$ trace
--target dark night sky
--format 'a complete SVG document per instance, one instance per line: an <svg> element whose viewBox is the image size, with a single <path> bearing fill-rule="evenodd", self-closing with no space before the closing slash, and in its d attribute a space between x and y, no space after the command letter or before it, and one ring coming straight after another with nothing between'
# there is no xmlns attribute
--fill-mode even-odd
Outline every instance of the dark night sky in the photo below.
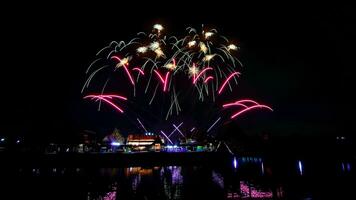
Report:
<svg viewBox="0 0 356 200"><path fill-rule="evenodd" d="M325 9L300 6L286 7L282 9L271 6L258 8L221 5L204 6L203 12L196 8L186 12L182 6L156 10L151 7L136 8L131 5L95 6L86 7L67 5L52 5L42 9L32 9L12 7L13 12L1 16L2 31L1 42L2 49L1 76L1 119L0 135L23 135L29 138L45 138L68 137L84 129L109 130L116 119L104 113L97 113L94 106L85 105L81 98L80 89L85 79L84 71L94 58L96 52L113 40L130 39L137 31L148 31L153 23L162 22L169 30L182 30L188 25L212 24L225 35L235 39L241 43L241 59L245 66L240 83L235 91L241 93L241 97L251 97L272 105L276 111L272 113L251 115L237 123L243 124L244 128L252 133L265 130L278 135L318 135L322 136L342 133L351 135L355 132L354 81L354 45L356 25L354 9L350 7L336 8L331 6Z"/></svg>

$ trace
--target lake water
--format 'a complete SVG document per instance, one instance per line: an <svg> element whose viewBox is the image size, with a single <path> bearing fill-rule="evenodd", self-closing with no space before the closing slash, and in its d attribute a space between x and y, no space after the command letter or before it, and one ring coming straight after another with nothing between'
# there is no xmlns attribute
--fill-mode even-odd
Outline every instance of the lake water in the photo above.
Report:
<svg viewBox="0 0 356 200"><path fill-rule="evenodd" d="M1 199L91 199L138 199L143 200L186 199L327 199L356 199L353 195L356 188L354 181L354 161L349 159L335 161L312 159L278 159L270 160L257 157L241 157L231 160L231 165L212 168L208 166L148 166L117 168L93 168L89 166L85 168L33 168L1 169L2 180L1 191Z"/></svg>

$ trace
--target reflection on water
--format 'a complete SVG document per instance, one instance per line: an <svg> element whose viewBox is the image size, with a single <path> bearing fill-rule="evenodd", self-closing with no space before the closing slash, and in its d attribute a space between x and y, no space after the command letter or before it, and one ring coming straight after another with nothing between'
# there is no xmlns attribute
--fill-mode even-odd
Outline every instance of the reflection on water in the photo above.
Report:
<svg viewBox="0 0 356 200"><path fill-rule="evenodd" d="M270 190L264 191L250 184L249 183L249 182L242 181L240 182L241 196L243 198L251 198L249 197L256 198L261 198L265 199L268 198L272 198L273 196L272 191Z"/></svg>
<svg viewBox="0 0 356 200"><path fill-rule="evenodd" d="M116 191L111 191L113 192L108 192L103 198L103 200L116 200Z"/></svg>
<svg viewBox="0 0 356 200"><path fill-rule="evenodd" d="M351 164L348 162L341 162L342 170L344 172L350 172L351 170Z"/></svg>
<svg viewBox="0 0 356 200"><path fill-rule="evenodd" d="M215 184L217 184L222 190L224 187L224 182L223 178L221 174L214 171L212 173L212 179Z"/></svg>
<svg viewBox="0 0 356 200"><path fill-rule="evenodd" d="M229 167L225 166L212 168L208 166L155 166L116 168L26 168L16 169L16 174L10 179L16 184L7 187L19 189L24 196L38 199L42 197L47 198L41 191L48 191L56 195L50 198L67 199L105 200L124 199L164 200L169 199L175 200L182 199L290 199L308 199L315 199L329 195L315 189L318 185L326 191L340 191L335 193L346 196L356 189L354 186L346 184L348 180L353 180L353 171L352 167L354 163L352 160L344 160L333 162L312 162L306 159L284 160L279 163L276 161L272 162L258 157L233 157ZM338 177L338 182L331 180ZM340 196L336 199L347 199ZM31 191L26 194L25 189Z"/></svg>
<svg viewBox="0 0 356 200"><path fill-rule="evenodd" d="M303 165L301 160L298 160L298 165L299 175L303 175Z"/></svg>
<svg viewBox="0 0 356 200"><path fill-rule="evenodd" d="M167 167L163 167L161 170L161 179L163 179L163 180L165 195L167 198L168 199L179 199L182 195L182 189L183 177L181 171L181 167L175 166L171 166Z"/></svg>
<svg viewBox="0 0 356 200"><path fill-rule="evenodd" d="M224 178L223 173L218 170L208 169L201 167L163 166L165 167L151 167L147 168L139 167L131 167L122 169L124 174L124 178L130 187L125 187L124 183L117 183L118 187L114 186L106 193L96 197L93 196L91 192L88 192L88 199L129 199L172 199L172 200L208 197L212 197L220 199L240 199L251 198L272 199L272 190L260 187L247 181L239 181L237 185L232 185L230 181L231 177ZM119 169L100 169L103 176L111 175L116 176ZM120 184L125 190L126 191L120 190ZM112 171L111 174L107 172Z"/></svg>

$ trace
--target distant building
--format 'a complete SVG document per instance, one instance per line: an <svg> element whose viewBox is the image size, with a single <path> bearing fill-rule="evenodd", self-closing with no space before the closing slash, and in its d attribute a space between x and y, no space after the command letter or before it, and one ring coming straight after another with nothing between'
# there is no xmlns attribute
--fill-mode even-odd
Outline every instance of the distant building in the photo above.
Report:
<svg viewBox="0 0 356 200"><path fill-rule="evenodd" d="M147 150L151 149L156 151L160 151L161 149L161 140L159 136L151 134L150 135L146 135L130 134L129 136L128 134L126 145L129 146L133 146L133 150Z"/></svg>
<svg viewBox="0 0 356 200"><path fill-rule="evenodd" d="M159 141L159 137L154 135L144 135L130 134L129 136L128 134L126 145L139 146L144 146L153 145L158 138Z"/></svg>

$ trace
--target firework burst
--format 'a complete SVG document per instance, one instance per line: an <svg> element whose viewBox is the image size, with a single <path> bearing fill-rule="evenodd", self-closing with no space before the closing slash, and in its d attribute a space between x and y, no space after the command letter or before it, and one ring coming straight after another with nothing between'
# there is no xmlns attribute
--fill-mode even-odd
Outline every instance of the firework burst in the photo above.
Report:
<svg viewBox="0 0 356 200"><path fill-rule="evenodd" d="M190 91L190 99L196 99L202 102L209 100L215 103L218 96L226 96L227 90L227 86L232 91L234 87L238 82L242 65L240 61L235 54L240 48L237 44L230 43L226 37L219 34L216 29L207 30L203 27L200 33L194 28L188 27L186 35L182 37L177 37L173 35L163 35L164 26L160 24L154 24L152 31L147 33L143 32L138 33L136 37L127 42L123 41L118 42L114 41L102 49L97 54L97 58L90 65L87 70L88 77L83 87L82 92L87 92L89 85L94 77L103 72L116 75L123 74L120 78L121 85L129 84L132 95L128 94L130 102L134 102L136 98L147 99L146 106L150 106L153 102L158 101L163 98L169 100L167 108L162 104L161 109L165 111L165 121L176 112L176 116L182 111L181 102L187 100L180 96ZM84 97L97 101L106 103L123 114L124 110L112 101L119 98L112 95L106 95L106 87L110 79L108 78L101 90L101 94L95 95L90 94ZM270 107L256 103L252 105L246 104L245 100L241 102L237 101L229 104L224 104L223 108L232 106L244 108L230 117L232 120L243 113L256 108L264 108L272 110ZM137 92L142 88L144 93L138 96ZM215 124L219 121L224 121L219 117ZM160 98L156 97L160 94Z"/></svg>

